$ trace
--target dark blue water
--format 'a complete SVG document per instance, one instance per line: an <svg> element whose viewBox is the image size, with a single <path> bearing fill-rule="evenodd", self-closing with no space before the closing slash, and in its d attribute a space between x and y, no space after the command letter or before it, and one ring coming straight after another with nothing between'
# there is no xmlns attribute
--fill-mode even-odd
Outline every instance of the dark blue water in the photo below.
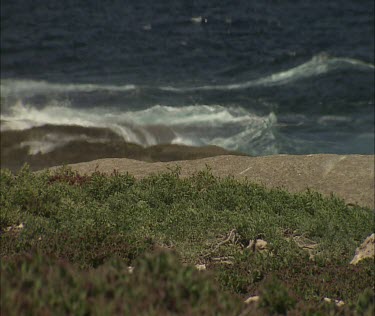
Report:
<svg viewBox="0 0 375 316"><path fill-rule="evenodd" d="M1 130L17 130L45 124L108 128L123 136L125 140L147 146L163 142L202 146L212 144L256 155L284 153L296 154L319 153L374 153L374 1L321 1L317 0L297 1L288 0L270 1L144 1L44 1L9 0L1 2ZM52 138L45 135L31 144L30 154L52 149L60 140L68 141L62 134ZM157 134L168 129L168 137Z"/></svg>

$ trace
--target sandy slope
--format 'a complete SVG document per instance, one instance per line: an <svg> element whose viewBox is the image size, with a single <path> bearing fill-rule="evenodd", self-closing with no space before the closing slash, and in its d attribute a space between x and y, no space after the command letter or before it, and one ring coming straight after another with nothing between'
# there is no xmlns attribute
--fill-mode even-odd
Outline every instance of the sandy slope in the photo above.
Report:
<svg viewBox="0 0 375 316"><path fill-rule="evenodd" d="M74 169L84 174L89 174L96 170L110 174L115 169L121 172L128 172L138 178L143 177L151 173L156 173L168 170L168 168L178 165L182 167L181 174L184 177L204 168L208 165L212 168L213 174L223 177L231 175L239 179L247 178L252 181L264 184L268 187L282 187L293 192L303 191L309 188L316 190L326 195L333 193L342 198L348 203L352 203L374 208L374 155L342 155L320 154L318 155L279 155L260 157L236 156L226 155L194 160L169 162L159 162L151 163L123 158L117 159L103 159L69 165Z"/></svg>

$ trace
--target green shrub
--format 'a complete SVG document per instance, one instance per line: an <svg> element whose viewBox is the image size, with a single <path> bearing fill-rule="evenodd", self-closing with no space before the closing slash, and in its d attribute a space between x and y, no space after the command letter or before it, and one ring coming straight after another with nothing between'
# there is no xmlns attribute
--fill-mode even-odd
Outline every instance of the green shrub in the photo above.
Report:
<svg viewBox="0 0 375 316"><path fill-rule="evenodd" d="M116 314L127 315L238 315L244 307L238 297L222 292L207 274L198 272L192 267L182 266L175 254L164 252L159 252L139 257L134 263L134 271L130 273L127 265L123 260L114 258L102 265L97 269L80 271L66 261L57 260L43 254L36 253L27 255L19 255L3 260L1 267L1 288L6 290L1 295L1 312L7 315L112 315Z"/></svg>
<svg viewBox="0 0 375 316"><path fill-rule="evenodd" d="M367 288L359 295L356 306L356 311L359 315L370 316L375 314L375 301L374 290L370 288Z"/></svg>
<svg viewBox="0 0 375 316"><path fill-rule="evenodd" d="M286 315L288 311L294 308L296 301L289 293L286 287L276 278L272 277L265 283L260 291L260 296L261 298L259 304L260 307L266 309L269 313L274 314L281 314Z"/></svg>
<svg viewBox="0 0 375 316"><path fill-rule="evenodd" d="M213 312L201 302L195 284L200 277L192 268L187 269L176 262L192 265L203 262L210 271L206 277L219 283L220 290L235 298L240 295L244 298L264 291L263 308L256 311L258 315L277 312L286 313L340 313L336 308L320 304L324 296L344 300L347 304L344 310L351 313L366 313L373 306L365 289L373 287L374 271L371 260L366 260L354 267L348 264L357 246L374 230L373 211L366 208L350 207L336 197L326 197L311 191L293 194L280 190L270 190L258 185L229 178L221 179L213 176L209 169L199 172L191 177L182 179L178 168L163 174L150 176L138 181L128 174L113 173L110 177L95 171L91 176L84 176L65 168L52 172L31 173L26 166L15 176L7 170L0 170L0 256L10 264L13 260L33 267L60 266L60 259L82 284L103 268L113 271L113 256L125 265L149 265L147 274L157 287L166 288L175 295L169 301L169 307L158 307L156 299L151 301L149 310L143 310L140 301L134 306L151 315L163 311L167 313L194 313L193 304L202 304L202 311L208 315ZM104 313L107 309L120 314L129 303L109 304L104 296L93 296ZM64 301L69 311L85 314L86 308L77 305L83 293L71 291L75 296ZM249 241L259 238L268 241L268 249L261 253L247 248ZM177 257L153 257L149 259L144 255L157 249L168 249L178 253ZM294 240L295 236L309 239L317 245L310 253L300 248ZM177 278L189 288L173 288L173 284L164 280ZM173 278L162 271L164 266L175 267ZM31 310L40 306L30 299L24 305ZM17 297L24 287L17 285L12 293ZM2 291L8 291L13 286L6 279ZM217 307L216 311L228 311L226 303ZM269 281L271 275L276 276L282 285ZM130 291L127 300L133 303L136 295ZM29 259L21 254L26 252L40 259ZM215 304L209 290L206 294L208 302ZM293 289L295 306L288 293L289 289ZM106 295L111 297L119 290L111 289ZM47 296L42 296L48 306L52 306ZM254 305L245 308L255 312ZM278 300L270 299L274 294ZM147 294L142 294L147 302Z"/></svg>

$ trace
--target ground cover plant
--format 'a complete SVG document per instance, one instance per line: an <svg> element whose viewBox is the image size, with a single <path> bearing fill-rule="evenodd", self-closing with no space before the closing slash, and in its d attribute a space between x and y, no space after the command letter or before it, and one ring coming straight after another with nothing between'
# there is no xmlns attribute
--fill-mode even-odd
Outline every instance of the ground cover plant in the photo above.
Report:
<svg viewBox="0 0 375 316"><path fill-rule="evenodd" d="M255 184L228 178L220 179L213 176L208 168L188 178L180 178L178 167L166 173L137 180L127 174L113 173L110 177L97 172L90 176L80 175L65 167L53 172L32 173L26 166L15 175L6 170L1 170L0 230L1 280L1 310L3 315L109 315L113 314L138 315L265 315L273 314L304 315L372 315L374 310L374 265L371 259L364 260L355 266L349 265L356 247L374 231L373 210L347 204L334 196L328 198L311 191L293 195L282 190L270 190ZM243 300L253 295L261 295L258 304L244 304ZM345 301L345 305L341 307L323 301L324 297ZM257 248L257 239L268 243L264 249ZM198 271L194 265L206 266L206 271Z"/></svg>

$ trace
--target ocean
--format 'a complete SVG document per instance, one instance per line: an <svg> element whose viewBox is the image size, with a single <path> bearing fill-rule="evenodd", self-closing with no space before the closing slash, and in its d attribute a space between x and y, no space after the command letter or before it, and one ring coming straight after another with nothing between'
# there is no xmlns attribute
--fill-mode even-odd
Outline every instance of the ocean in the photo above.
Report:
<svg viewBox="0 0 375 316"><path fill-rule="evenodd" d="M251 155L335 153L340 154L374 154L374 1L334 0L213 1L153 1L147 0L129 1L49 1L3 0L1 4L1 126L2 166L6 159L26 160L20 150L27 156L46 155L65 148L78 157L86 147L110 146L111 142L133 143L145 147L161 144L177 144L193 146L213 145Z"/></svg>

